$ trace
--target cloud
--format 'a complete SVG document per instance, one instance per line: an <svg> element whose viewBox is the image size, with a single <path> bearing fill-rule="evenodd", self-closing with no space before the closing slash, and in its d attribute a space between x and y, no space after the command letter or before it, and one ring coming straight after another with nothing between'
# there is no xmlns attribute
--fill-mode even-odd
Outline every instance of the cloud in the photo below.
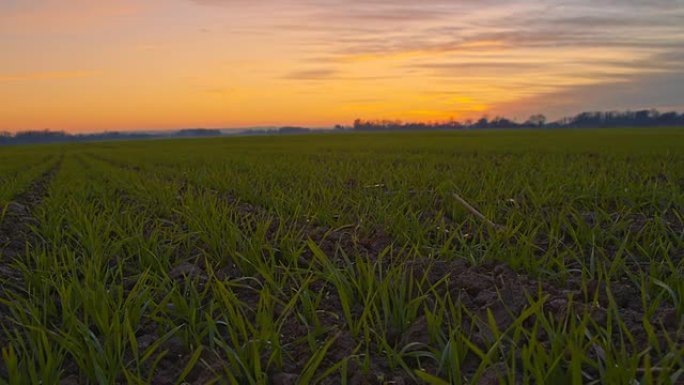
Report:
<svg viewBox="0 0 684 385"><path fill-rule="evenodd" d="M631 76L621 81L605 82L590 85L576 86L571 86L545 93L541 93L507 103L502 103L494 106L493 110L497 113L522 119L531 114L543 112L553 119L573 115L580 111L607 110L634 110L646 108L658 108L664 110L684 110L684 95L681 91L684 87L684 70L679 72L639 75Z"/></svg>
<svg viewBox="0 0 684 385"><path fill-rule="evenodd" d="M339 71L335 69L325 68L321 68L317 69L302 70L291 72L283 78L290 80L322 80L329 79L339 74Z"/></svg>
<svg viewBox="0 0 684 385"><path fill-rule="evenodd" d="M310 61L344 64L343 69L356 62L381 62L388 70L402 68L414 76L432 76L462 81L478 80L498 89L516 88L519 94L559 92L565 89L606 84L616 91L623 88L614 86L659 73L674 73L682 67L684 52L684 8L681 2L661 0L653 3L607 0L571 0L553 3L532 0L512 2L488 1L484 2L427 0L419 3L404 1L351 1L343 8L337 1L314 1L306 2L312 8L299 25L301 30L317 31L318 40L308 40L301 46L311 52Z"/></svg>
<svg viewBox="0 0 684 385"><path fill-rule="evenodd" d="M628 0L570 0L550 3L540 0L521 0L510 2L499 0L424 0L420 2L405 0L271 0L247 1L243 0L189 0L196 4L231 7L231 12L241 12L252 7L267 8L272 14L282 10L289 10L287 23L280 23L278 18L277 30L301 32L307 37L301 42L316 50L327 45L330 54L367 54L388 55L405 52L444 52L457 51L465 48L478 49L477 43L489 41L516 47L556 47L563 46L653 48L676 46L684 41L684 8L679 0L656 0L648 3Z"/></svg>
<svg viewBox="0 0 684 385"><path fill-rule="evenodd" d="M34 81L57 80L81 78L93 77L95 73L91 71L52 71L50 72L34 72L15 74L0 74L0 82L15 82Z"/></svg>
<svg viewBox="0 0 684 385"><path fill-rule="evenodd" d="M211 95L218 96L226 96L234 93L235 92L235 88L231 87L209 87L211 88L207 88L203 89L203 93L204 92Z"/></svg>

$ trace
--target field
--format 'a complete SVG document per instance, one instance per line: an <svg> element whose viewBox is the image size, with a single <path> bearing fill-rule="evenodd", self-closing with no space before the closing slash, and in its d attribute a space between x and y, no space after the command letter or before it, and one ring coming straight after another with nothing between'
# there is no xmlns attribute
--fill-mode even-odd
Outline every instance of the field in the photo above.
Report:
<svg viewBox="0 0 684 385"><path fill-rule="evenodd" d="M622 130L514 131L305 135L76 144L0 148L0 347L0 384L380 384L684 384L684 130L626 129Z"/></svg>

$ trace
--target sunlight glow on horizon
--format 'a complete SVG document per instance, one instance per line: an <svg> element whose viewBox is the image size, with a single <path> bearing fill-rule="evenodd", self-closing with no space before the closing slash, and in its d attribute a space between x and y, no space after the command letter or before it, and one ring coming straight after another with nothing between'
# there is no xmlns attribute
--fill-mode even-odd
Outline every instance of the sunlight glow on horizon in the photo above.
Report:
<svg viewBox="0 0 684 385"><path fill-rule="evenodd" d="M0 45L4 48L0 67L0 130L54 129L72 132L203 127L226 128L293 125L316 127L349 124L356 118L414 121L461 120L498 115L521 119L538 111L554 118L588 109L594 110L684 105L684 74L684 5L676 0L657 0L648 4L613 0L570 0L552 4L539 0L520 0L515 2L427 0L417 5L407 0L265 0L258 2L239 0L101 0L40 0L32 3L10 0L0 4Z"/></svg>

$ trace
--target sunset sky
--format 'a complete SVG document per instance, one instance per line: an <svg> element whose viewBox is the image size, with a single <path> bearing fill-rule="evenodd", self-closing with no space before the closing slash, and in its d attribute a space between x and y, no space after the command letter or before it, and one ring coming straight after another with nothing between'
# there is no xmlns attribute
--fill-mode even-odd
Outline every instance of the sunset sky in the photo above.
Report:
<svg viewBox="0 0 684 385"><path fill-rule="evenodd" d="M0 132L46 128L73 132L118 130L297 125L320 127L350 123L356 118L428 121L504 115L524 121L531 113L543 112L553 119L584 110L629 109L645 107L684 110L684 0L570 0L566 1L428 0L0 0Z"/></svg>

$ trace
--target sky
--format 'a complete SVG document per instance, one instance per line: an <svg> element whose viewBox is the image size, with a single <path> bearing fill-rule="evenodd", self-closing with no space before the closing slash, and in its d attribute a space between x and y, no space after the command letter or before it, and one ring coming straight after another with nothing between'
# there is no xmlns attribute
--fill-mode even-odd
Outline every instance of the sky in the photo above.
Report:
<svg viewBox="0 0 684 385"><path fill-rule="evenodd" d="M47 129L75 132L165 129L196 127L221 128L295 125L315 127L349 124L356 118L425 121L465 120L502 115L522 121L539 111L554 119L582 111L648 108L684 110L684 0L420 0L0 0L0 131Z"/></svg>

